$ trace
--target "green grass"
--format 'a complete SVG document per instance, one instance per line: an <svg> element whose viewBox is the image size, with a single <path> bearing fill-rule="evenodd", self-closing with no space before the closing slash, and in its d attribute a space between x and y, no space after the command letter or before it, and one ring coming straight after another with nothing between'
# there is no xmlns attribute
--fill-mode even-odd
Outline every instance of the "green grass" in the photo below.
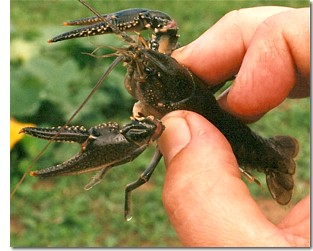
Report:
<svg viewBox="0 0 313 251"><path fill-rule="evenodd" d="M100 184L88 191L82 190L93 174L40 180L28 176L11 201L11 246L20 247L164 247L181 246L175 232L171 226L163 207L161 197L165 169L162 162L148 184L133 192L133 221L125 222L123 218L124 194L125 185L136 179L149 162L154 149L150 149L133 162L113 169ZM49 45L46 41L50 38L69 29L61 26L63 21L91 15L89 11L76 1L33 1L11 0L11 115L22 122L31 122L41 126L58 125L64 123L90 90L111 60L95 59L81 54L81 52L90 52L99 44L117 45L116 36L101 36L90 39L81 39ZM99 12L108 13L127 8L138 7L161 10L171 15L179 23L182 45L191 42L229 11L246 7L268 5L282 5L294 7L309 6L309 1L148 1L89 1ZM296 176L297 185L292 203L296 202L309 192L310 168L310 99L288 100L266 115L263 119L252 125L253 129L263 136L286 134L296 137L301 145L301 151L297 159L298 165ZM104 85L81 112L74 123L88 127L109 120L125 123L129 118L133 101L123 88L124 68L120 65L112 73ZM45 142L25 136L11 152L11 190L15 186L31 161L42 148ZM63 161L79 150L70 144L53 144L33 168L40 169ZM253 184L248 186L256 198L268 198L269 194L265 185L263 175L257 175L263 182L263 189L259 189Z"/></svg>

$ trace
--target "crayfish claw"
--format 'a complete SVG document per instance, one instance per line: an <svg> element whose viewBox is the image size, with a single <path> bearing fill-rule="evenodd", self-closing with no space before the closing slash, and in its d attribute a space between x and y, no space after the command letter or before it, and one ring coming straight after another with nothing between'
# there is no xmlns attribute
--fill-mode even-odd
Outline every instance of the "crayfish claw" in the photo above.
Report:
<svg viewBox="0 0 313 251"><path fill-rule="evenodd" d="M128 124L120 128L118 124L113 122L103 123L88 130L82 127L74 126L69 127L45 128L37 128L35 127L23 128L21 132L40 138L56 141L66 141L79 143L82 145L80 152L70 159L62 163L43 169L30 172L30 176L43 177L48 177L66 175L73 175L92 171L101 170L98 174L97 173L85 187L86 190L90 189L101 181L108 170L115 166L123 164L131 161L141 154L151 142L155 141L161 134L163 128L161 122L151 117L134 119Z"/></svg>
<svg viewBox="0 0 313 251"><path fill-rule="evenodd" d="M151 10L139 8L133 8L131 9L127 9L113 13L100 15L96 12L94 12L97 16L90 17L67 21L62 24L65 26L77 26L86 25L86 26L63 33L48 40L48 43L52 43L64 40L83 37L107 34L113 34L120 35L124 41L131 44L136 42L125 33L130 31L137 32L147 29L151 29L153 34L151 41L144 43L146 47L150 47L151 49L162 53L169 54L178 47L178 42L179 35L177 35L178 29L176 22L169 17L167 14L157 10Z"/></svg>
<svg viewBox="0 0 313 251"><path fill-rule="evenodd" d="M86 141L90 134L89 133L85 127L81 126L67 126L63 127L59 126L59 127L44 128L32 127L26 127L21 129L19 133L22 133L30 135L38 138L55 141L58 142L73 142L81 144Z"/></svg>

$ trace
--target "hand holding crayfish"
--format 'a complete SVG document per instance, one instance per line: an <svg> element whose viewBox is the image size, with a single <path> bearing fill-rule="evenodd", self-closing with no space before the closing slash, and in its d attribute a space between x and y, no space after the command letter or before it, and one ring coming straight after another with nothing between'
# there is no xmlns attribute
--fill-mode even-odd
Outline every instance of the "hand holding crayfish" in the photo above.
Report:
<svg viewBox="0 0 313 251"><path fill-rule="evenodd" d="M164 204L172 223L184 245L189 246L295 246L310 246L310 200L309 196L300 201L277 226L268 221L250 195L245 185L240 179L237 162L228 143L220 132L210 123L202 117L190 112L173 112L163 119L166 129L158 142L167 167L163 196ZM245 119L254 120L277 105L288 96L293 97L308 97L310 90L309 78L310 54L309 9L293 10L294 9L265 7L241 10L227 15L201 37L182 50L174 52L173 56L181 63L185 64L200 77L211 83L218 83L238 73L233 87L220 100L220 104L229 111ZM273 45L274 39L278 48L259 48L263 45ZM263 57L266 52L273 53ZM233 32L234 27L241 28ZM284 48L287 44L289 49Z"/></svg>
<svg viewBox="0 0 313 251"><path fill-rule="evenodd" d="M100 79L91 93L68 121L69 123L116 65L122 61L127 68L127 73L124 80L124 85L129 94L138 101L133 108L133 118L131 123L120 128L118 125L110 123L93 127L88 130L81 126L49 128L25 128L21 132L52 141L60 141L75 142L81 144L81 151L71 159L60 164L31 172L31 176L44 177L70 175L99 170L85 188L89 189L100 182L104 176L113 166L120 165L133 159L146 149L151 143L159 138L164 130L160 119L172 111L179 110L187 110L195 112L203 116L220 130L229 142L235 155L242 174L250 180L260 184L248 171L255 169L265 174L267 185L272 196L279 204L284 205L288 204L293 194L294 182L293 177L296 171L296 163L294 159L297 155L299 150L299 145L296 139L290 136L276 136L268 138L264 138L258 135L236 117L220 108L214 95L218 89L222 87L227 79L223 79L219 84L210 86L183 65L179 64L171 55L178 46L177 41L179 37L177 23L164 13L159 11L143 9L128 9L109 14L100 14L82 0L79 0L97 16L66 22L66 25L87 25L87 26L69 31L50 39L50 43L76 38L113 33L129 45L123 48L113 48L114 52L100 57L117 57ZM125 219L129 220L131 216L131 192L149 180L162 155L157 147L155 154L147 168L136 181L127 185L125 191ZM152 29L151 39L144 39L139 32L144 29ZM135 37L126 33L131 31L135 31ZM118 150L112 151L113 146ZM97 49L91 55L95 55Z"/></svg>

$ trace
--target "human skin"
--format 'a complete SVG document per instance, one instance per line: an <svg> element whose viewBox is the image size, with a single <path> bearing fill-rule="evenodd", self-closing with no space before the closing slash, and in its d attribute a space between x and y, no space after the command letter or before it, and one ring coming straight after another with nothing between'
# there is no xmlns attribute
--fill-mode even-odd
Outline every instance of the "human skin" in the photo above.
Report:
<svg viewBox="0 0 313 251"><path fill-rule="evenodd" d="M310 246L310 197L307 196L292 208L288 214L279 224L275 225L264 216L241 178L236 159L228 142L215 126L198 114L188 111L175 111L165 116L162 120L166 128L158 142L167 168L163 192L163 202L171 222L183 244L187 246L236 246L253 247ZM295 9L280 7L259 7L230 12L194 42L173 53L175 58L210 85L216 85L236 75L235 83L219 99L219 104L224 109L245 121L255 121L289 97L300 98L309 96L310 90L309 78L310 72L310 50L309 9Z"/></svg>
<svg viewBox="0 0 313 251"><path fill-rule="evenodd" d="M297 9L282 7L259 7L230 12L200 37L187 46L175 51L172 55L177 60L188 68L195 74L211 85L215 85L231 78L236 74L236 79L230 90L219 98L220 105L226 110L244 119L256 119L283 102L286 97L299 98L309 96L310 92L310 19L309 8Z"/></svg>

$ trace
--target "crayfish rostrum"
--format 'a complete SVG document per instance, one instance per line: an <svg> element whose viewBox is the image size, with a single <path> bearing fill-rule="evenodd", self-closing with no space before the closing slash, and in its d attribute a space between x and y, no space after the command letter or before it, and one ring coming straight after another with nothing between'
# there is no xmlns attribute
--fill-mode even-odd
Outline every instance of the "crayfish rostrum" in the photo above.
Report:
<svg viewBox="0 0 313 251"><path fill-rule="evenodd" d="M115 52L107 56L117 56L114 65L122 61L127 66L127 73L125 77L125 86L127 90L138 102L134 105L132 121L128 124L121 127L116 123L103 123L88 130L81 126L74 126L50 128L24 128L21 132L40 138L56 141L76 142L81 144L81 151L75 156L64 163L47 168L31 172L31 176L45 177L76 174L99 170L84 189L89 189L101 181L107 171L112 167L131 161L142 153L150 143L158 139L165 129L160 120L166 114L175 110L189 110L199 113L215 125L225 136L231 145L239 166L243 174L252 179L248 170L255 169L265 173L268 187L273 198L280 204L285 205L291 200L294 185L293 176L296 169L294 158L297 154L299 147L296 139L289 136L276 136L266 139L254 133L250 128L235 117L222 110L217 103L214 94L224 83L212 88L171 57L171 52L178 47L178 28L176 22L163 12L144 9L128 9L111 14L101 15L94 11L96 16L67 22L66 25L88 25L65 33L49 40L50 43L74 38L113 33L120 37L127 43L127 47L115 49ZM154 156L148 167L137 180L126 187L125 210L125 218L130 219L131 212L130 197L131 191L148 181L162 156L157 147ZM139 32L144 29L151 29L153 34L151 39L147 40L141 36ZM131 31L135 33L135 37L127 34Z"/></svg>

